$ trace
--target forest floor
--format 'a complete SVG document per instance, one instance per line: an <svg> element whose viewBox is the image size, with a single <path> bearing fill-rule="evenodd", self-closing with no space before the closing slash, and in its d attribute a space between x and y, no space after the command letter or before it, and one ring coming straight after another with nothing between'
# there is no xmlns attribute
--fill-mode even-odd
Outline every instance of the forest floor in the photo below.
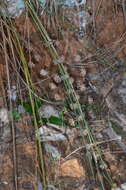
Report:
<svg viewBox="0 0 126 190"><path fill-rule="evenodd" d="M96 0L94 4L92 0L87 0L86 6L76 7L68 7L60 10L51 16L48 12L39 17L51 40L46 43L41 39L41 34L29 14L23 13L19 18L13 19L9 23L7 19L0 18L0 115L0 190L41 190L45 189L52 190L126 190L126 22L125 7L122 0L118 0L114 1ZM63 77L67 77L72 85L76 98L80 102L71 105L69 102L67 84L65 87ZM83 112L85 127L77 125L77 116L80 121L82 119L76 115L79 113L74 111L79 104ZM50 46L55 48L61 60L57 63L54 63L49 51ZM63 64L67 74L62 76L57 64ZM17 36L20 41L20 45L15 40ZM17 33L12 33L13 29Z"/></svg>

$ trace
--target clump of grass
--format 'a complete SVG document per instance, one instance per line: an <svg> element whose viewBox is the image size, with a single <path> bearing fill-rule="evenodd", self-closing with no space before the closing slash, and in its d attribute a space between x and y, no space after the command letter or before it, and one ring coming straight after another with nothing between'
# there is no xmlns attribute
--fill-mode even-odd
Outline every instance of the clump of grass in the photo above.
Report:
<svg viewBox="0 0 126 190"><path fill-rule="evenodd" d="M101 151L97 145L94 135L93 135L91 130L89 127L84 114L81 108L81 106L79 102L78 97L74 89L72 84L68 73L66 69L63 64L64 60L62 59L64 58L59 56L48 34L37 15L31 2L30 1L26 1L26 6L29 13L36 26L39 31L42 38L42 39L48 48L48 50L53 60L53 63L58 67L61 74L62 79L64 84L67 96L68 102L69 100L69 105L73 105L73 110L76 116L76 126L80 128L80 130L86 129L88 133L88 141L84 136L84 140L83 138L85 144L92 144L94 145L92 149L91 148L90 150L88 145L86 150L87 152L86 156L87 155L90 165L92 172L93 177L94 175L92 163L92 158L94 159L96 167L98 173L100 173L99 167L98 164L96 157L98 157L95 155L98 155L100 159L100 161L104 166L104 162L102 156ZM110 183L112 183L111 178L107 172L106 170L106 177ZM105 189L105 188L103 180L100 177L102 189L106 190Z"/></svg>
<svg viewBox="0 0 126 190"><path fill-rule="evenodd" d="M5 44L8 43L8 47L13 56L14 61L15 60L18 60L21 65L22 68L24 73L26 84L27 90L28 88L28 93L30 101L31 107L31 111L33 115L34 123L35 130L38 130L38 122L37 118L38 116L36 112L36 108L39 107L38 102L36 96L34 96L34 86L31 79L30 73L26 59L24 51L21 44L20 37L17 32L15 27L11 19L7 19L3 17L2 23L3 21L4 25L3 31L6 30L7 35L3 35L4 41L6 40ZM39 174L42 180L44 188L46 189L46 179L45 168L44 164L43 151L42 144L41 144L39 136L38 137L36 140L36 145L37 145L36 149L37 155L37 159L39 163ZM12 107L12 103L10 100L10 105L12 116L12 126L13 144L13 155L14 159L15 177L15 184L16 190L18 189L17 173L16 156L16 150L15 133L14 122L13 118L15 117L15 113L13 113ZM7 54L7 50L5 45L5 57L7 66L9 67L8 65L8 61L9 55ZM10 86L9 76L9 72L7 69L8 77L8 85ZM37 185L35 188L37 189Z"/></svg>
<svg viewBox="0 0 126 190"><path fill-rule="evenodd" d="M27 10L35 24L40 33L41 37L43 41L46 45L49 52L52 58L53 62L59 69L65 88L69 104L75 114L76 127L80 128L80 130L86 129L88 133L88 138L83 137L84 143L86 146L86 154L92 175L95 179L94 168L92 162L92 160L94 160L97 172L100 173L100 171L97 160L97 155L100 159L100 161L103 166L105 164L104 163L101 152L97 144L94 136L91 130L88 125L88 123L83 112L77 95L74 89L68 73L66 69L63 64L64 62L63 57L60 57L57 52L47 32L41 22L31 2L27 0L26 2L26 6ZM37 119L36 106L38 105L36 97L34 96L35 92L33 83L32 82L24 51L21 44L19 35L17 33L13 24L11 20L10 19L8 26L9 35L12 43L15 49L15 51L18 55L23 68L25 78L28 90L31 107L34 120L34 125L36 129L37 130L38 130L38 126L39 124ZM46 178L44 162L42 147L41 144L40 139L39 137L37 141L38 157L39 164L40 166L42 183L43 183L45 190L46 188ZM112 183L111 179L108 173L106 171L105 177ZM101 183L102 189L105 189L104 182L101 178ZM92 145L93 143L93 146L89 146ZM53 11L53 9L50 10Z"/></svg>

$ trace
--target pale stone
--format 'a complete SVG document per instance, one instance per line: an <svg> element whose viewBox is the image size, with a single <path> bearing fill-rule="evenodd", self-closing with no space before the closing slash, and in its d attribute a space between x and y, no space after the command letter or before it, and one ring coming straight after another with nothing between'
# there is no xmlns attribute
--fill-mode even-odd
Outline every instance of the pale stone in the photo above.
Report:
<svg viewBox="0 0 126 190"><path fill-rule="evenodd" d="M43 76L47 76L48 75L48 71L47 71L43 69L40 70L40 75Z"/></svg>
<svg viewBox="0 0 126 190"><path fill-rule="evenodd" d="M2 108L1 110L0 108L0 118L1 122L4 122L2 123L7 124L9 121L8 114L8 110L6 108Z"/></svg>
<svg viewBox="0 0 126 190"><path fill-rule="evenodd" d="M57 93L54 95L54 99L58 101L63 99L62 98L58 93L57 95Z"/></svg>
<svg viewBox="0 0 126 190"><path fill-rule="evenodd" d="M80 76L85 77L86 75L86 70L85 69L81 69L80 74Z"/></svg>
<svg viewBox="0 0 126 190"><path fill-rule="evenodd" d="M50 83L49 86L51 90L55 90L57 87L54 83Z"/></svg>
<svg viewBox="0 0 126 190"><path fill-rule="evenodd" d="M53 80L57 83L61 83L62 79L61 78L58 74L55 74L53 78Z"/></svg>
<svg viewBox="0 0 126 190"><path fill-rule="evenodd" d="M39 114L40 116L46 118L51 118L49 117L54 116L58 117L59 115L59 113L53 106L49 105L43 105L41 109L40 107Z"/></svg>
<svg viewBox="0 0 126 190"><path fill-rule="evenodd" d="M92 97L88 96L88 102L89 104L93 104L94 101Z"/></svg>

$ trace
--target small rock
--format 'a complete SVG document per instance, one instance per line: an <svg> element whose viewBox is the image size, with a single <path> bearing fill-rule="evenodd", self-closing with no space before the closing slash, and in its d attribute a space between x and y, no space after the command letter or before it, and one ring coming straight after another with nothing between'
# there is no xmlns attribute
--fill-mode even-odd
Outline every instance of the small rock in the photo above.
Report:
<svg viewBox="0 0 126 190"><path fill-rule="evenodd" d="M76 55L74 59L75 62L80 62L81 60L81 56L80 55Z"/></svg>
<svg viewBox="0 0 126 190"><path fill-rule="evenodd" d="M47 71L43 69L40 70L40 75L43 76L47 76L48 75L48 71Z"/></svg>
<svg viewBox="0 0 126 190"><path fill-rule="evenodd" d="M73 104L70 104L70 108L73 110L79 109L78 108L78 104L74 103L76 104L71 103Z"/></svg>
<svg viewBox="0 0 126 190"><path fill-rule="evenodd" d="M1 184L8 185L8 182L6 181L0 181L0 186Z"/></svg>
<svg viewBox="0 0 126 190"><path fill-rule="evenodd" d="M92 97L90 96L88 96L88 102L89 104L93 104L94 101Z"/></svg>
<svg viewBox="0 0 126 190"><path fill-rule="evenodd" d="M74 78L70 77L70 81L73 85L74 81Z"/></svg>
<svg viewBox="0 0 126 190"><path fill-rule="evenodd" d="M69 177L73 177L78 178L85 177L85 172L82 166L81 167L77 159L72 159L65 162L66 163L61 164L60 171L60 176L67 177L67 176Z"/></svg>
<svg viewBox="0 0 126 190"><path fill-rule="evenodd" d="M86 90L86 87L84 83L83 84L83 80L78 79L76 82L76 83L78 90L80 90L82 92Z"/></svg>
<svg viewBox="0 0 126 190"><path fill-rule="evenodd" d="M61 83L62 81L61 77L57 74L55 74L53 78L53 80L57 83Z"/></svg>
<svg viewBox="0 0 126 190"><path fill-rule="evenodd" d="M57 141L64 141L68 139L61 133L58 133L58 132L46 126L41 126L43 127L40 127L36 133L36 137L40 139L42 142Z"/></svg>
<svg viewBox="0 0 126 190"><path fill-rule="evenodd" d="M56 42L55 40L55 44L58 48L60 44L60 41L57 40Z"/></svg>
<svg viewBox="0 0 126 190"><path fill-rule="evenodd" d="M86 70L85 69L81 69L80 74L80 76L85 77L86 75Z"/></svg>
<svg viewBox="0 0 126 190"><path fill-rule="evenodd" d="M8 95L11 100L15 101L17 97L17 93L16 86L12 86L10 90L8 90Z"/></svg>
<svg viewBox="0 0 126 190"><path fill-rule="evenodd" d="M68 119L68 121L71 126L75 126L75 122L73 118L69 118L71 119Z"/></svg>
<svg viewBox="0 0 126 190"><path fill-rule="evenodd" d="M53 158L53 159L57 160L61 158L61 155L56 147L54 147L54 146L47 143L44 145L46 152L47 152L51 154Z"/></svg>
<svg viewBox="0 0 126 190"><path fill-rule="evenodd" d="M51 118L49 117L54 116L58 117L59 115L59 111L55 109L52 105L43 105L42 108L39 109L39 113L40 117L47 118Z"/></svg>
<svg viewBox="0 0 126 190"><path fill-rule="evenodd" d="M57 101L63 100L62 99L62 97L58 94L57 93L54 95L54 99Z"/></svg>
<svg viewBox="0 0 126 190"><path fill-rule="evenodd" d="M53 83L49 83L49 86L51 90L54 90L58 87Z"/></svg>
<svg viewBox="0 0 126 190"><path fill-rule="evenodd" d="M101 133L97 133L96 136L99 140L100 139L104 137L103 136Z"/></svg>
<svg viewBox="0 0 126 190"><path fill-rule="evenodd" d="M5 124L7 124L9 121L8 114L8 110L6 108L2 108L1 110L0 108L0 121L4 123Z"/></svg>
<svg viewBox="0 0 126 190"><path fill-rule="evenodd" d="M30 62L29 60L28 65L31 69L35 67L35 65L31 60Z"/></svg>
<svg viewBox="0 0 126 190"><path fill-rule="evenodd" d="M42 60L42 57L38 54L34 54L34 59L38 62Z"/></svg>
<svg viewBox="0 0 126 190"><path fill-rule="evenodd" d="M86 86L83 84L82 84L78 86L79 90L82 92L86 91Z"/></svg>
<svg viewBox="0 0 126 190"><path fill-rule="evenodd" d="M83 135L86 136L88 135L88 130L86 128L83 132Z"/></svg>
<svg viewBox="0 0 126 190"><path fill-rule="evenodd" d="M25 112L25 110L23 106L21 105L19 105L18 108L18 113L20 114L24 114Z"/></svg>

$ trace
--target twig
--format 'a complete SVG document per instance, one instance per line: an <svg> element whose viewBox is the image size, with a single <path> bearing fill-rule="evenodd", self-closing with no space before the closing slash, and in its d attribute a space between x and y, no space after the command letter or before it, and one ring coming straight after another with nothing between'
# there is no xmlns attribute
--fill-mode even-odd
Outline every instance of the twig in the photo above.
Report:
<svg viewBox="0 0 126 190"><path fill-rule="evenodd" d="M63 161L64 161L74 154L80 150L88 148L88 149L92 147L93 145L94 147L94 144L87 144L87 145L80 147L79 148L75 150L64 158L63 157ZM115 139L109 139L105 141L97 142L95 145L98 145L109 142L119 140L118 138L113 138Z"/></svg>
<svg viewBox="0 0 126 190"><path fill-rule="evenodd" d="M125 3L126 1L124 0L122 0L122 5L124 18L125 28L126 26L126 10Z"/></svg>
<svg viewBox="0 0 126 190"><path fill-rule="evenodd" d="M17 165L16 150L16 146L15 133L15 129L13 121L13 116L11 122L12 133L13 149L13 156L14 172L14 176L15 190L18 190L18 186L17 175ZM2 33L3 37L4 51L5 56L6 68L7 75L8 85L9 90L11 89L10 86L10 78L8 64L7 53L7 49L5 39L5 34L4 32L3 25L1 22ZM10 99L10 108L12 114L12 106L11 97ZM7 29L7 30L9 34L8 27Z"/></svg>

